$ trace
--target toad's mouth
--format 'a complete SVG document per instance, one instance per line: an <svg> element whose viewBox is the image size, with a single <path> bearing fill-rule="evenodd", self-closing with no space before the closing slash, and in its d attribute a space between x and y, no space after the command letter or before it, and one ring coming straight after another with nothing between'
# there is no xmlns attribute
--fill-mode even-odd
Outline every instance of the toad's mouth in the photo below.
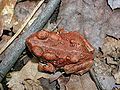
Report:
<svg viewBox="0 0 120 90"><path fill-rule="evenodd" d="M47 63L51 63L54 67L59 68L61 68L65 66L66 65L68 65L72 63L73 62L67 61L63 60L65 59L59 58L55 60L48 60L42 57L37 57L40 63L44 65L47 65Z"/></svg>

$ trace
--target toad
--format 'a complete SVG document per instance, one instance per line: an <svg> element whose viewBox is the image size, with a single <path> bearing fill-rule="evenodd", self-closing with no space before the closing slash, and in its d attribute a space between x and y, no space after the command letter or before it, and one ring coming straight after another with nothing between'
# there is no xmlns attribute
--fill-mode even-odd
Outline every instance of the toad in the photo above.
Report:
<svg viewBox="0 0 120 90"><path fill-rule="evenodd" d="M67 32L63 30L60 30L57 32L50 31L44 30L37 32L29 36L26 40L26 44L28 47L28 48L36 57L41 58L39 61L40 62L38 66L38 70L40 71L51 72L49 73L55 72L55 71L60 69L64 70L67 74L71 74L71 73L75 74L79 74L81 75L88 71L92 66L93 64L93 59L94 49L91 45L79 32L75 31L73 31Z"/></svg>

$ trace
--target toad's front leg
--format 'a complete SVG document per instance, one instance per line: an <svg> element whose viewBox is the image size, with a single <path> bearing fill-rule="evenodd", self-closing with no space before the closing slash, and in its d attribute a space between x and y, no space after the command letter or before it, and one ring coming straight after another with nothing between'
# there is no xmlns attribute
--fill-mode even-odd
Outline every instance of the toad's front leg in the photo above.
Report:
<svg viewBox="0 0 120 90"><path fill-rule="evenodd" d="M44 63L39 63L38 68L39 71L48 72L50 73L55 72L55 67L50 63L42 64Z"/></svg>

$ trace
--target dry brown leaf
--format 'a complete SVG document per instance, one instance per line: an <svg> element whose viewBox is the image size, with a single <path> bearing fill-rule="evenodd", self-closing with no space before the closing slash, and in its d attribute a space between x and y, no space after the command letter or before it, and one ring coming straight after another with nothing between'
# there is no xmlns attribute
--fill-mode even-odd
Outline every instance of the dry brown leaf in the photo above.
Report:
<svg viewBox="0 0 120 90"><path fill-rule="evenodd" d="M1 0L0 3L0 35L1 39L0 44L0 48L2 48L2 47L10 38L10 37L5 35L3 36L2 37L3 31L3 29L9 30L11 26L10 23L11 25L11 21L14 13L14 9L16 2L16 0Z"/></svg>
<svg viewBox="0 0 120 90"><path fill-rule="evenodd" d="M72 75L69 81L66 85L67 90L97 90L97 89L94 82L92 81L88 74L85 74L81 76L73 75Z"/></svg>
<svg viewBox="0 0 120 90"><path fill-rule="evenodd" d="M17 3L19 4L16 4L15 10L15 14L13 16L12 20L13 32L16 33L21 26L22 24L26 22L26 20L32 12L35 7L37 4L36 2L31 2L27 0L28 1Z"/></svg>
<svg viewBox="0 0 120 90"><path fill-rule="evenodd" d="M18 0L2 0L2 3L1 1L2 8L0 10L1 10L0 15L3 16L3 24L5 29L8 29L12 26L10 25L14 12L14 8L16 4L16 1Z"/></svg>
<svg viewBox="0 0 120 90"><path fill-rule="evenodd" d="M114 75L114 77L116 80L116 84L120 84L120 71Z"/></svg>
<svg viewBox="0 0 120 90"><path fill-rule="evenodd" d="M3 9L6 4L5 1L7 0L0 0L0 15Z"/></svg>
<svg viewBox="0 0 120 90"><path fill-rule="evenodd" d="M4 25L3 21L3 17L2 12L6 4L6 0L0 0L0 38L3 32L3 23Z"/></svg>
<svg viewBox="0 0 120 90"><path fill-rule="evenodd" d="M0 82L0 90L4 90L3 86Z"/></svg>
<svg viewBox="0 0 120 90"><path fill-rule="evenodd" d="M120 0L108 0L108 3L112 9L120 8Z"/></svg>
<svg viewBox="0 0 120 90"><path fill-rule="evenodd" d="M1 16L0 18L0 38L2 36L3 32L3 20Z"/></svg>
<svg viewBox="0 0 120 90"><path fill-rule="evenodd" d="M33 80L27 80L23 82L24 86L26 90L43 90L43 89L40 85L40 84L39 80L38 82L34 82Z"/></svg>
<svg viewBox="0 0 120 90"><path fill-rule="evenodd" d="M36 5L38 5L39 2L35 2L37 1L32 2L28 0L27 1L21 2L17 4L16 5L15 9L15 13L12 20L13 32L16 33L23 23L25 23L27 19L33 11L35 9ZM44 3L37 11L33 17L29 22L27 26L25 27L28 28L34 20L38 17L39 13L41 13L41 12L44 8L46 6ZM42 0L41 1L42 3Z"/></svg>
<svg viewBox="0 0 120 90"><path fill-rule="evenodd" d="M105 39L102 49L102 50L105 55L109 55L107 54L112 55L114 56L112 57L116 57L112 54L116 51L116 49L120 48L120 40L118 40L112 37L108 36L105 38Z"/></svg>
<svg viewBox="0 0 120 90"><path fill-rule="evenodd" d="M11 37L6 35L3 35L1 38L0 45L0 49L6 44Z"/></svg>
<svg viewBox="0 0 120 90"><path fill-rule="evenodd" d="M42 87L41 89L40 84L37 79L42 78L40 77L49 78L50 76L50 74L42 73L43 72L38 72L37 65L38 67L38 63L35 63L31 61L29 61L19 72L15 72L11 73L12 77L10 81L8 83L8 87L12 89L13 90L26 90L24 89L29 90L33 90L31 88L40 88L37 90L42 90ZM33 89L35 90L37 89Z"/></svg>
<svg viewBox="0 0 120 90"><path fill-rule="evenodd" d="M111 90L114 86L119 87L119 85L114 84L116 83L120 83L119 80L120 82L120 78L119 71L120 73L119 69L120 70L119 66L120 68L120 58L119 60L120 52L120 40L112 36L107 35L107 36L104 41L103 45L99 53L100 53L102 54L98 55L94 58L95 62L94 69L96 73L96 75L98 79L101 84L101 86L107 90Z"/></svg>

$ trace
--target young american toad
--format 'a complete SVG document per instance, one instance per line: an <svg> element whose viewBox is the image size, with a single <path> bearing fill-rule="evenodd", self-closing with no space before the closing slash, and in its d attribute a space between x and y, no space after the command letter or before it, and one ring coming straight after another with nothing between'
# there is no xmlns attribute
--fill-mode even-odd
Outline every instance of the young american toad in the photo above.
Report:
<svg viewBox="0 0 120 90"><path fill-rule="evenodd" d="M93 64L93 56L94 50L92 46L89 43L83 36L79 34L79 32L74 31L68 32L62 31L64 32L55 32L44 30L37 32L28 37L26 41L26 44L31 52L36 56L42 58L38 67L39 70L42 71L50 72L54 72L59 69L63 69L67 74L72 73L77 74L81 74L81 75L89 70Z"/></svg>

